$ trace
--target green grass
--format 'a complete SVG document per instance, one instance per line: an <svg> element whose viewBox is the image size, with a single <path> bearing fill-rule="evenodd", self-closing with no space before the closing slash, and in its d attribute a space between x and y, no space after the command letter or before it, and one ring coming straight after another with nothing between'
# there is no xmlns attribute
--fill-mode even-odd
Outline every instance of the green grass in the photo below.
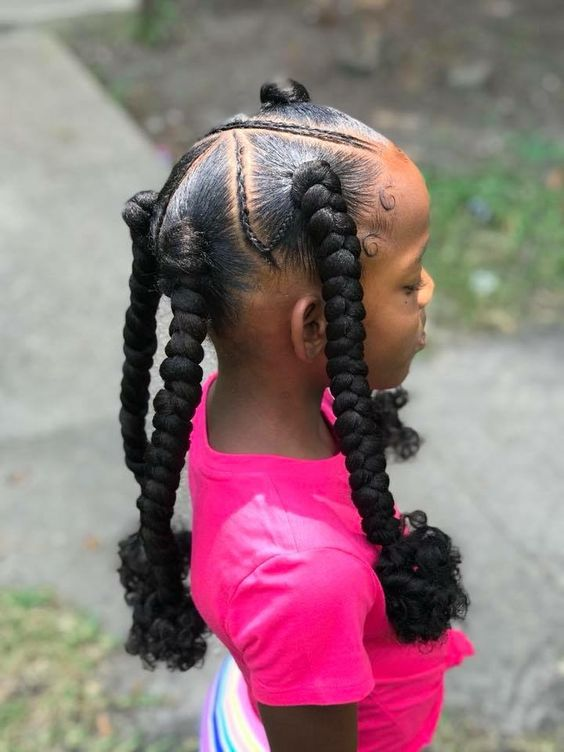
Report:
<svg viewBox="0 0 564 752"><path fill-rule="evenodd" d="M513 153L516 158L527 163L549 167L559 163L561 167L564 162L564 143L550 140L541 135L532 133L534 134L512 134L507 137L506 141L509 153Z"/></svg>
<svg viewBox="0 0 564 752"><path fill-rule="evenodd" d="M186 740L182 745L172 738L151 742L145 742L141 734L126 738L119 732L120 718L132 708L164 704L160 696L138 691L117 695L108 693L97 678L97 672L104 662L110 662L117 651L123 650L120 642L104 633L96 619L84 612L72 609L60 602L52 591L44 589L0 590L0 653L2 657L2 671L0 675L0 752L152 752L196 752L196 739Z"/></svg>
<svg viewBox="0 0 564 752"><path fill-rule="evenodd" d="M162 46L175 42L175 36L182 21L181 0L158 0L151 12L146 13L139 10L117 12L97 13L77 18L50 21L43 24L47 29L61 36L65 42L76 48L83 35L90 38L100 37L110 46L121 45L141 45L149 52L158 52Z"/></svg>
<svg viewBox="0 0 564 752"><path fill-rule="evenodd" d="M156 0L153 4L151 12L138 12L136 22L133 28L132 39L148 46L157 46L169 42L173 37L175 27L180 23L181 19L179 7L179 0Z"/></svg>
<svg viewBox="0 0 564 752"><path fill-rule="evenodd" d="M427 268L435 278L436 288L431 315L443 324L513 332L523 324L544 325L561 324L564 320L564 149L541 139L520 137L511 139L508 159L479 172L451 175L429 169L425 172L431 196L431 243L426 255Z"/></svg>

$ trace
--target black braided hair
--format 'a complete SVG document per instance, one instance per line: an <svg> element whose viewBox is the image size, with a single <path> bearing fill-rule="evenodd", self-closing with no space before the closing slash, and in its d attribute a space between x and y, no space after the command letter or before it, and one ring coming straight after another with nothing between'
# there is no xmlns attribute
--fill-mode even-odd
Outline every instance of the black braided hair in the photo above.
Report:
<svg viewBox="0 0 564 752"><path fill-rule="evenodd" d="M191 530L173 531L171 524L178 485L189 444L193 414L202 397L202 344L208 332L222 339L240 363L253 348L238 325L248 291L256 289L265 262L274 273L289 266L322 281L327 327L327 371L335 401L336 431L350 476L351 495L362 519L362 528L369 541L382 547L375 568L385 591L388 615L399 641L427 642L443 636L451 618L463 618L469 601L459 579L460 554L445 533L427 524L426 514L418 510L396 519L386 468L386 447L404 459L417 453L421 440L415 431L402 425L397 412L408 400L403 388L370 393L363 353L364 327L358 239L355 218L372 207L374 190L380 178L380 154L392 143L364 124L335 109L312 104L305 87L291 80L288 85L266 84L261 88L261 107L257 115L236 115L206 134L175 164L161 192L142 191L127 202L122 215L130 228L133 245L130 306L126 314L120 420L127 465L142 489L136 503L140 513L140 529L119 542L120 577L134 620L125 647L150 670L161 660L171 669L185 670L204 661L210 629L194 602L186 581L192 546ZM173 315L160 374L164 383L154 400L153 432L149 443L144 426L148 403L149 372L156 347L155 318L160 295L169 296ZM249 176L253 181L252 200L246 187Z"/></svg>
<svg viewBox="0 0 564 752"><path fill-rule="evenodd" d="M156 313L159 305L160 293L155 285L156 273L156 261L149 239L149 223L157 196L155 191L140 191L127 202L121 215L130 229L133 255L132 272L129 279L130 295L130 305L126 313L123 332L124 342L123 348L126 358L124 363L120 397L122 405L119 416L127 467L133 472L137 481L141 487L144 470L144 454L147 443L145 428L145 418L148 411L150 371L157 346L156 327Z"/></svg>
<svg viewBox="0 0 564 752"><path fill-rule="evenodd" d="M128 653L140 656L146 669L153 670L157 661L165 661L170 669L186 670L203 661L207 647L205 635L210 633L183 581L187 574L191 552L191 531L172 531L171 523L178 485L188 446L192 417L201 398L203 343L207 333L207 308L204 296L208 269L202 238L185 223L160 233L162 218L171 195L187 167L208 149L200 144L179 162L159 195L151 191L140 192L127 202L122 216L130 226L133 240L132 296L124 330L126 360L123 369L121 423L128 467L134 471L142 490L136 504L140 512L140 529L118 543L121 564L118 570L126 601L133 609L133 623L125 647ZM156 311L161 293L169 296L173 315L169 328L170 339L165 348L166 357L159 368L164 386L154 397L153 434L148 444L143 421L148 405L148 375L156 346L155 325Z"/></svg>
<svg viewBox="0 0 564 752"><path fill-rule="evenodd" d="M351 496L362 518L362 528L369 541L383 547L375 568L384 590L388 617L399 640L405 642L429 642L442 638L452 618L464 618L469 598L462 587L459 567L462 558L448 536L438 528L427 525L427 517L421 510L395 518L394 500L390 492L384 451L386 439L390 440L397 409L405 400L402 392L374 404L366 377L369 369L363 359L364 325L363 289L361 285L360 246L354 221L347 211L340 180L326 160L315 160L301 165L293 174L292 197L307 222L307 230L315 246L327 322L327 371L334 400L335 427L350 475ZM413 525L413 531L404 536L406 518ZM387 407L393 420L384 421L383 405Z"/></svg>

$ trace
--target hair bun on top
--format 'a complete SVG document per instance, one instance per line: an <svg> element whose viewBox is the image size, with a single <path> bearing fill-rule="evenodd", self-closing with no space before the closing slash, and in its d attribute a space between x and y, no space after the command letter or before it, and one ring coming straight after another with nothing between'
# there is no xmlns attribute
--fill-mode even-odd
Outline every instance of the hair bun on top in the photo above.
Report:
<svg viewBox="0 0 564 752"><path fill-rule="evenodd" d="M288 79L283 82L266 82L261 87L260 94L260 98L263 108L271 106L284 105L300 102L310 102L310 96L306 88L298 82L292 79Z"/></svg>

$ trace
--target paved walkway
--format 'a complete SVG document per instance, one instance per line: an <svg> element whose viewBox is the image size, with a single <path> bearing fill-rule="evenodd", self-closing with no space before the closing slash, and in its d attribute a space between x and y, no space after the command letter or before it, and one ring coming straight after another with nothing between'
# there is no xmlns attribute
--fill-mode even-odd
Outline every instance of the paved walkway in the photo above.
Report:
<svg viewBox="0 0 564 752"><path fill-rule="evenodd" d="M115 570L119 563L115 550L118 539L138 528L137 486L123 463L117 408L121 373L123 316L127 306L132 244L120 211L128 198L140 189L160 188L168 173L149 140L73 57L51 37L29 31L0 35L0 100L6 105L0 127L0 225L2 232L3 293L0 297L3 360L0 378L0 450L3 487L0 504L0 584L32 585L41 583L55 585L63 597L96 613L110 631L125 638L131 617ZM221 655L213 655L204 669L179 676L160 669L151 674L125 651L112 679L113 686L144 684L147 691L165 692L173 698L171 709L145 709L135 723L155 733L193 733L205 691ZM178 506L188 508L186 493Z"/></svg>
<svg viewBox="0 0 564 752"><path fill-rule="evenodd" d="M0 0L0 25L12 26L33 25L49 21L116 11L125 11L133 9L137 4L137 0Z"/></svg>
<svg viewBox="0 0 564 752"><path fill-rule="evenodd" d="M0 97L9 115L0 126L0 220L4 249L2 263L6 280L1 298L3 364L0 379L0 449L3 489L0 505L0 585L52 584L73 603L90 608L114 634L125 636L130 619L117 576L116 540L137 527L136 485L124 467L117 415L122 351L121 328L128 297L130 240L120 213L124 202L139 189L160 187L169 171L145 136L66 50L50 37L34 32L14 32L0 36ZM562 716L564 709L564 580L563 515L564 463L560 460L564 425L564 337L559 333L515 338L434 338L430 311L430 346L418 356L406 384L412 395L407 417L428 439L416 462L389 467L393 488L401 509L424 508L432 521L450 531L464 551L466 580L474 602L465 628L477 646L478 654L447 676L447 706L463 708L475 719L510 732L533 728ZM127 687L141 681L147 689L171 695L172 705L165 709L144 709L135 723L155 733L194 733L204 692L224 651L213 639L205 667L180 676L166 671L146 672L125 652L113 667L113 685ZM189 506L184 477L177 507L188 520ZM207 353L206 374L215 366L212 354ZM167 311L162 309L161 332L166 331Z"/></svg>

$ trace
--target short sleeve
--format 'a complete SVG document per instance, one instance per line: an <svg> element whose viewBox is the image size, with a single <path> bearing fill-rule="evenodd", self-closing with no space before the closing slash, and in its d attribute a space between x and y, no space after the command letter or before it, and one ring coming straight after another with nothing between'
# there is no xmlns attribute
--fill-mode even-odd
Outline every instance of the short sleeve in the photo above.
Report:
<svg viewBox="0 0 564 752"><path fill-rule="evenodd" d="M262 563L239 584L230 600L225 624L227 633L248 668L252 693L258 701L273 705L312 704L334 704L359 701L371 692L375 684L371 664L363 642L365 620L375 601L377 590L373 573L368 564L353 554L339 549L326 547L273 556Z"/></svg>

